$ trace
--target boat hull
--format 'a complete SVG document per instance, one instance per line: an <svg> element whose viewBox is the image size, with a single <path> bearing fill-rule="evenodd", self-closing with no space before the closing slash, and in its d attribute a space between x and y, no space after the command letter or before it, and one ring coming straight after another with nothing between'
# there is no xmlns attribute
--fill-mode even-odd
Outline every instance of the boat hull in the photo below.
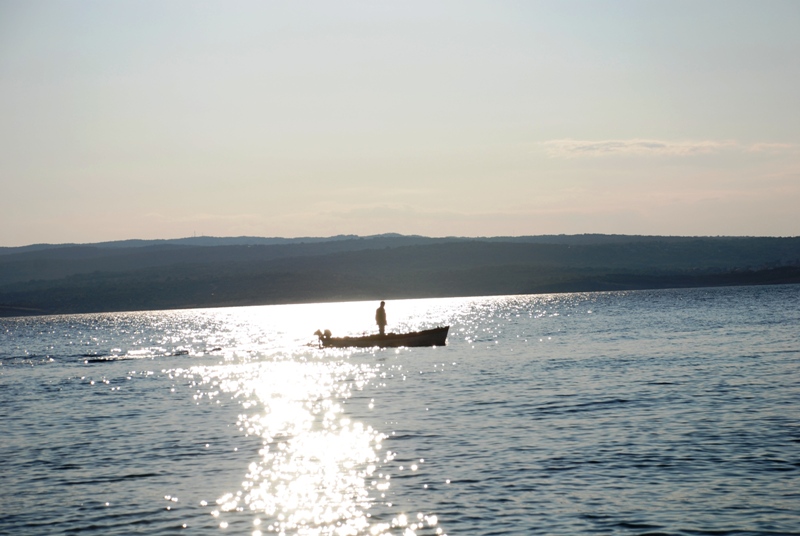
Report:
<svg viewBox="0 0 800 536"><path fill-rule="evenodd" d="M373 335L357 337L320 337L320 343L322 347L332 347L336 348L355 347L365 348L370 347L419 347L442 346L446 345L446 339L450 326L446 326L423 331L400 334L391 333L383 335Z"/></svg>

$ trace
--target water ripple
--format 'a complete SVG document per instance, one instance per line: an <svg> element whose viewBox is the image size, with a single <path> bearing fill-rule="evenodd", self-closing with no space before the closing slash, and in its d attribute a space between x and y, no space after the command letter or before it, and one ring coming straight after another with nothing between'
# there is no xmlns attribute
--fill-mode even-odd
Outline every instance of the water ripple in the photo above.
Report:
<svg viewBox="0 0 800 536"><path fill-rule="evenodd" d="M320 350L310 345L313 330L325 326L344 335L370 330L375 305L361 303L159 312L0 320L0 450L2 479L0 533L19 534L296 534L477 535L672 534L800 534L800 469L797 382L800 360L796 329L800 319L800 286L399 301L388 303L396 329L413 329L442 323L452 325L448 346L434 349Z"/></svg>

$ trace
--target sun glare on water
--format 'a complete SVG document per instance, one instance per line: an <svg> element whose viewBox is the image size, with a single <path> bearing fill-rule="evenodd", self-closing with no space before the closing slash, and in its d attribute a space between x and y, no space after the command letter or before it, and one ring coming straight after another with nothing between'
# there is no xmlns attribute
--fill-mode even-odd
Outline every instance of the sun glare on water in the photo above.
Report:
<svg viewBox="0 0 800 536"><path fill-rule="evenodd" d="M266 534L407 536L444 535L436 515L404 512L391 493L391 466L396 454L383 447L387 434L347 415L343 403L382 374L381 368L369 359L352 359L348 350L320 350L313 336L314 329L331 329L335 335L355 335L375 332L374 311L378 303L359 302L297 306L241 308L213 312L212 331L218 335L211 343L222 348L223 361L211 366L199 366L176 372L189 378L201 391L228 396L242 406L236 424L240 434L260 438L261 448L245 469L240 488L226 491L208 508L222 530L241 523L241 516L252 515L252 536ZM442 312L417 302L391 302L390 326L400 331L441 324Z"/></svg>
<svg viewBox="0 0 800 536"><path fill-rule="evenodd" d="M253 536L270 533L308 535L417 535L420 529L427 528L426 534L443 534L435 516L419 516L413 522L403 513L382 520L374 519L368 510L377 502L385 501L391 477L379 471L382 465L392 461L393 454L381 446L386 434L346 417L340 402L376 375L369 366L337 362L311 362L275 361L235 365L194 368L188 373L242 401L243 410L237 423L241 433L262 438L262 445L257 458L250 463L240 490L231 491L218 498L216 508L210 513L220 520L220 527L226 528L225 515L253 514Z"/></svg>

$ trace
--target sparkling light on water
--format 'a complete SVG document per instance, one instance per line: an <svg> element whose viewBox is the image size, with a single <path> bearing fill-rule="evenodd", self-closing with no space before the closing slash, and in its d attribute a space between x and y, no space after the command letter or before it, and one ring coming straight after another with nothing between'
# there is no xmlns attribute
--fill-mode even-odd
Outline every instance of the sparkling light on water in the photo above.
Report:
<svg viewBox="0 0 800 536"><path fill-rule="evenodd" d="M353 376L356 382L364 382L373 375L368 369L339 364L278 362L243 366L229 366L195 369L191 372L211 382L218 381L222 390L244 400L246 409L237 423L244 434L261 436L263 443L259 458L250 464L241 489L222 496L216 501L222 512L247 510L271 519L268 530L306 534L362 534L370 525L366 514L371 502L367 480L374 473L383 434L343 417L341 405L334 401L349 396L349 384L342 380Z"/></svg>
<svg viewBox="0 0 800 536"><path fill-rule="evenodd" d="M379 365L350 362L348 350L307 350L304 355L297 355L297 348L308 330L308 308L284 307L280 321L269 317L270 309L234 310L226 312L229 338L237 340L236 348L258 348L262 337L254 327L268 323L279 328L268 338L273 357L241 361L245 356L227 354L220 364L173 371L171 375L189 378L198 388L195 399L212 399L226 395L239 402L242 409L236 424L240 434L261 438L261 448L246 470L240 487L221 495L209 508L221 528L226 528L230 520L226 516L253 515L253 534L347 535L444 534L436 515L421 512L411 516L401 511L387 517L385 511L394 507L387 496L391 486L391 474L380 469L393 461L395 454L382 447L387 434L350 417L344 411L343 403L381 373ZM344 327L362 324L366 306L362 304L338 304L336 315L326 314L327 324L340 333L353 333ZM393 310L396 326L408 326L407 316L413 311L399 306ZM376 518L371 510L380 502L383 514ZM274 352L281 347L291 347L292 351ZM215 342L224 344L223 336ZM422 310L417 303L413 310Z"/></svg>
<svg viewBox="0 0 800 536"><path fill-rule="evenodd" d="M390 330L403 331L451 324L447 346L438 348L334 350L318 348L312 331L330 328L336 336L374 332L374 302L0 319L0 411L3 496L0 533L17 534L189 534L430 536L444 534L566 534L715 533L794 534L798 525L797 396L800 285L782 287L394 301L388 303Z"/></svg>

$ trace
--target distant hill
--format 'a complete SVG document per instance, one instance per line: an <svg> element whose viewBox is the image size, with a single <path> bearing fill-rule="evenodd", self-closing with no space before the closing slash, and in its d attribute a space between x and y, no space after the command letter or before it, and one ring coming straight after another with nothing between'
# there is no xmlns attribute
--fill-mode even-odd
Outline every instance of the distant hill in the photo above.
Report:
<svg viewBox="0 0 800 536"><path fill-rule="evenodd" d="M365 240L376 243L382 239L394 240L394 244L424 243L432 240L439 241L487 241L517 243L531 243L577 245L595 245L617 243L643 242L655 240L666 241L672 240L683 241L691 239L686 237L665 237L638 235L614 235L592 234L570 235L547 235L504 237L454 237L432 238L415 235L403 235L395 233L389 233L362 237L355 235L340 235L329 237L306 237L292 238L270 237L210 237L206 236L171 239L155 239L151 240L135 239L83 244L38 244L16 247L0 247L0 256L10 254L65 248L84 247L121 249L157 246L234 246L244 245L249 246L258 245L263 246L301 244L313 244L344 241Z"/></svg>
<svg viewBox="0 0 800 536"><path fill-rule="evenodd" d="M800 283L800 238L720 237L670 237L610 235L562 235L476 238L456 237L436 238L390 234L365 237L347 236L290 239L246 237L226 238L201 237L171 240L109 242L96 244L40 245L0 250L0 315L64 313L160 309L368 299L386 299L724 285Z"/></svg>
<svg viewBox="0 0 800 536"><path fill-rule="evenodd" d="M326 238L318 237L292 238L268 237L210 237L204 236L173 239L155 239L151 240L137 239L103 242L88 244L39 244L17 247L0 247L0 255L43 250L81 246L88 246L98 248L110 248L121 249L141 247L178 245L193 246L252 245L271 245L301 243L314 243L357 239L357 235L340 235Z"/></svg>

